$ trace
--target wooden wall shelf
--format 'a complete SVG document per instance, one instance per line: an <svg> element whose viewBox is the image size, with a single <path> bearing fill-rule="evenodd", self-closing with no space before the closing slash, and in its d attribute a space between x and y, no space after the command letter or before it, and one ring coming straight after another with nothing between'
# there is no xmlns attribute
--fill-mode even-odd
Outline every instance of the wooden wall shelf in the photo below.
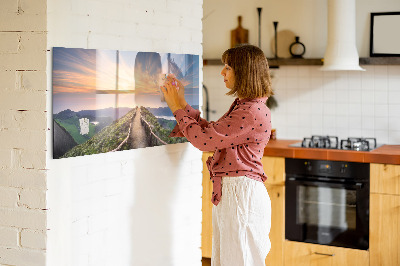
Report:
<svg viewBox="0 0 400 266"><path fill-rule="evenodd" d="M279 58L277 59L273 58L269 58L268 61L271 68L276 68L280 66L297 65L323 65L323 58ZM400 65L400 57L368 57L359 59L360 65ZM223 65L220 59L203 59L203 65L206 66L219 65Z"/></svg>
<svg viewBox="0 0 400 266"><path fill-rule="evenodd" d="M361 65L400 65L400 57L368 57L366 58L360 58L360 61L359 61Z"/></svg>

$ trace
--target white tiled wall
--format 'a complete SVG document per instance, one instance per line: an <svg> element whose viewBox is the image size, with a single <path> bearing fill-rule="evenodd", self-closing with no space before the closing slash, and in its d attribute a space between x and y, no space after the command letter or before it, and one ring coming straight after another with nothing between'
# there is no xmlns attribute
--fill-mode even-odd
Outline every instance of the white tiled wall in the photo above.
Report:
<svg viewBox="0 0 400 266"><path fill-rule="evenodd" d="M378 142L384 144L400 144L400 66L376 65L365 65L366 72L358 72L347 71L327 72L320 71L318 66L282 66L278 69L270 69L273 76L273 86L279 107L272 111L272 126L277 129L277 137L283 139L299 139L313 135L334 135L340 138L355 137L376 137ZM226 89L219 74L221 67L207 66L204 70L204 84L210 89L210 109L216 110L216 114L211 114L211 119L216 120L223 114L232 102L232 98L225 96Z"/></svg>

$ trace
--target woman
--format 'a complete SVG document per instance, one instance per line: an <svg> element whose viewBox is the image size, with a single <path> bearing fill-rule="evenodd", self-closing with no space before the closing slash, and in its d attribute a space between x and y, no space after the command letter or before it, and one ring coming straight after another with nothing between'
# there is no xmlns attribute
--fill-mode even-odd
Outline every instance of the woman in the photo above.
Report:
<svg viewBox="0 0 400 266"><path fill-rule="evenodd" d="M194 146L203 151L214 151L214 155L208 159L207 164L213 184L212 201L214 205L212 217L213 222L212 265L232 266L237 265L265 265L265 259L270 249L269 235L271 220L271 205L269 196L263 183L266 179L261 162L264 149L269 140L271 127L270 111L266 105L266 100L272 93L268 64L266 58L260 49L251 45L244 45L226 50L222 56L222 61L225 65L221 72L225 85L229 90L227 95L232 95L237 97L228 111L217 122L208 122L200 117L200 112L187 104L184 98L184 88L180 82L173 77L168 77L167 81L162 88L167 104L173 113L178 123L170 136L185 136Z"/></svg>

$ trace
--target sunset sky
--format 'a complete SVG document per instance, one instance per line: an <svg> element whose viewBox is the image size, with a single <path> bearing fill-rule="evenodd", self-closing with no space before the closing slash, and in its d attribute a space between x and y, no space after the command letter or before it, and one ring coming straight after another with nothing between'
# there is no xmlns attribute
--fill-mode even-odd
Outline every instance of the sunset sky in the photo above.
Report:
<svg viewBox="0 0 400 266"><path fill-rule="evenodd" d="M147 107L166 107L166 103L160 101L159 80L159 75L168 73L168 59L168 54L146 53L141 53L130 51L101 50L74 48L66 48L54 47L53 52L53 114L68 109L75 111L100 109L112 107L134 107L139 105ZM199 55L170 54L171 61L175 62L182 74L181 79L185 86L185 93L188 103L194 105L199 105ZM116 99L115 90L127 92L118 96L118 104ZM119 62L117 71L117 59Z"/></svg>

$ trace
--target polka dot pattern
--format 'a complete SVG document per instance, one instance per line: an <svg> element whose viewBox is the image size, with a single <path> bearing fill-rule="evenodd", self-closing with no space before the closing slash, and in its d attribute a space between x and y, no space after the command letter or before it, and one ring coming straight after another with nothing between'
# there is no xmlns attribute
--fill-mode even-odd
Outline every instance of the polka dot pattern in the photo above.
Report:
<svg viewBox="0 0 400 266"><path fill-rule="evenodd" d="M232 104L229 110L217 122L209 122L200 117L200 112L187 105L184 110L180 109L175 112L174 115L179 124L172 130L171 136L184 136L197 148L203 151L215 151L213 156L207 160L207 166L210 172L210 178L213 184L213 194L211 200L215 206L220 202L222 194L221 187L221 181L224 176L245 176L263 182L267 179L261 163L264 149L269 140L269 133L271 129L271 124L270 111L265 105L267 98L258 98L256 99L236 99Z"/></svg>

